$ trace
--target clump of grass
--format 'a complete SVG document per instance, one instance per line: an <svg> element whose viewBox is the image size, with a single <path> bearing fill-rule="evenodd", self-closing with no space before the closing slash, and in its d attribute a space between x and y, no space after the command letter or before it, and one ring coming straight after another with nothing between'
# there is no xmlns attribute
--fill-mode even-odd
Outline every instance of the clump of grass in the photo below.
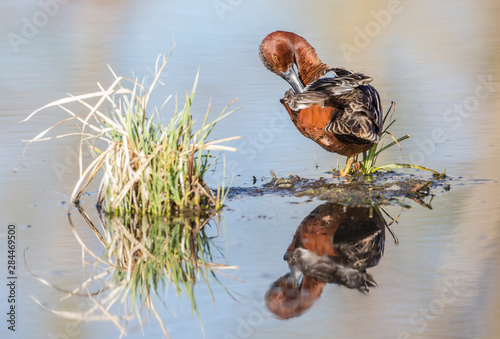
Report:
<svg viewBox="0 0 500 339"><path fill-rule="evenodd" d="M218 150L235 151L235 149L220 144L240 137L235 137L212 141L208 138L216 123L235 110L228 111L229 104L214 121L207 123L210 107L210 103L200 130L194 130L191 109L198 80L198 71L192 90L185 97L184 105L180 109L176 98L174 113L170 121L165 127L159 118L159 108L149 108L150 98L171 55L156 59L156 76L148 89L136 79L130 79L118 76L111 70L115 79L111 85L105 89L99 84L100 91L77 96L71 96L50 103L32 113L25 121L44 109L56 106L63 108L71 117L50 127L32 139L29 143L73 135L81 136L79 157L80 175L71 195L69 206L78 201L91 181L97 177L100 169L104 172L99 186L98 205L107 213L116 215L133 214L146 215L177 214L188 211L197 213L209 209L220 209L225 195L223 189L218 188L215 194L204 183L203 177L215 159L209 155L209 150ZM45 135L56 126L73 120L80 124L80 132L45 138ZM83 144L89 144L95 159L83 170ZM83 116L65 106L72 103L80 103L89 111ZM92 105L87 101L98 98L97 103ZM104 111L106 103L110 109Z"/></svg>
<svg viewBox="0 0 500 339"><path fill-rule="evenodd" d="M397 121L393 118L395 110L395 104L393 101L383 120L383 125L386 126L381 135L379 143L373 145L373 147L368 151L363 153L363 158L360 164L361 170L365 177L369 177L378 171L385 170L389 170L405 168L420 169L432 172L434 176L442 177L444 173L440 173L434 170L418 165L405 163L403 155L401 150L401 157L402 157L404 163L396 163L379 166L376 166L376 162L380 154L386 150L396 145L401 149L400 142L410 138L409 134L403 136L397 139L389 132L389 128ZM383 147L381 141L386 136L390 137L393 141ZM387 119L390 123L386 124Z"/></svg>

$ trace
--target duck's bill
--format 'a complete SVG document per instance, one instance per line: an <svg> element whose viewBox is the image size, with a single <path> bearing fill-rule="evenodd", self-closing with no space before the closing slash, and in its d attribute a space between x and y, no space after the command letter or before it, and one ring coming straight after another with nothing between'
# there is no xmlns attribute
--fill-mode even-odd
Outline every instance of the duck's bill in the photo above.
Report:
<svg viewBox="0 0 500 339"><path fill-rule="evenodd" d="M297 289L298 288L301 286L304 275L303 274L300 270L299 268L294 265L295 266L290 267L291 271L291 277L294 283L294 285Z"/></svg>
<svg viewBox="0 0 500 339"><path fill-rule="evenodd" d="M293 66L293 63L286 72L281 72L281 73L283 77L292 87L295 93L302 93L304 89L304 87L300 79L296 70Z"/></svg>

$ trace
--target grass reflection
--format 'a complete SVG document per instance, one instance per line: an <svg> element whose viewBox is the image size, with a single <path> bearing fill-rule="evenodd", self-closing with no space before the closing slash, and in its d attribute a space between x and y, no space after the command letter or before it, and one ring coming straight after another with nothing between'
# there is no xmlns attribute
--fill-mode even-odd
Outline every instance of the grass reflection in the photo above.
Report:
<svg viewBox="0 0 500 339"><path fill-rule="evenodd" d="M141 311L146 308L156 317L164 333L168 338L168 333L164 325L164 318L155 305L159 302L165 304L168 286L172 285L179 297L187 296L192 312L196 313L201 323L201 318L197 308L195 296L195 286L201 281L205 283L213 298L211 283L215 282L222 285L218 277L222 270L236 267L213 262L215 258L223 255L214 241L221 233L220 225L222 216L213 214L170 217L140 217L136 215L118 216L101 214L99 229L91 220L81 206L79 206L80 213L103 245L104 255L98 255L87 246L78 235L71 218L69 220L75 235L82 246L84 259L87 254L97 259L90 275L85 274L86 279L81 289L88 291L88 296L96 306L95 311L100 312L115 323L123 333L126 333L123 321L127 321L134 314L141 320ZM97 293L91 292L89 286L96 278L105 281L105 287ZM215 220L218 228L216 235L209 235L208 225ZM125 314L116 315L109 311L116 306Z"/></svg>

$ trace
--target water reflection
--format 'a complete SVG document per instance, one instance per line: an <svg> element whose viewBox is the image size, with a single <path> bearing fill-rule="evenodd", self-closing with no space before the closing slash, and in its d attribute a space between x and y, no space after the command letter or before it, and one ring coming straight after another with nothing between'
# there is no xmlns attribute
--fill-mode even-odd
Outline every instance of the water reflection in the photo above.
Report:
<svg viewBox="0 0 500 339"><path fill-rule="evenodd" d="M203 280L211 291L210 283L218 280L217 274L221 269L236 268L214 262L215 252L222 253L214 241L220 233L220 229L213 230L209 223L215 215L199 215L167 217L108 216L100 213L99 224L93 222L80 205L79 212L95 234L102 246L99 250L95 250L95 242L91 244L80 237L71 216L68 216L70 225L82 248L82 263L94 259L92 263L84 265L84 275L86 279L79 288L67 292L66 298L78 295L88 296L90 304L79 315L59 310L51 310L56 314L87 321L94 320L105 320L113 322L124 336L127 332L127 322L146 309L155 316L165 336L169 336L164 324L165 319L156 309L155 304L166 304L168 286L172 285L178 296L186 295L194 312L198 313L195 298L195 286ZM96 281L102 282L102 286L96 286ZM55 286L56 290L63 291Z"/></svg>
<svg viewBox="0 0 500 339"><path fill-rule="evenodd" d="M377 285L372 275L365 270L378 264L382 256L384 249L386 223L378 207L350 207L335 203L324 203L313 210L300 224L284 256L289 265L290 271L272 284L265 296L266 304L270 311L280 318L285 319L299 316L309 309L321 295L324 287L328 283L333 283L341 285L367 293L369 288Z"/></svg>

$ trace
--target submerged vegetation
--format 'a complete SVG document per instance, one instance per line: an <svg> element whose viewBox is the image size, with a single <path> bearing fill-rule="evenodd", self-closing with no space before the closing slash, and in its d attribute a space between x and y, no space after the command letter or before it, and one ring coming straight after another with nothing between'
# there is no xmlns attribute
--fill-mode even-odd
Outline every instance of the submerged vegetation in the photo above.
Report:
<svg viewBox="0 0 500 339"><path fill-rule="evenodd" d="M29 142L33 142L75 135L80 136L80 177L75 186L70 199L70 207L78 201L91 181L97 177L101 168L103 173L99 187L98 204L107 214L122 215L132 213L142 215L171 215L189 211L198 213L211 209L220 209L225 195L223 182L215 194L206 186L203 179L204 175L215 159L208 154L210 150L227 150L232 151L236 149L220 144L240 137L235 137L212 141L207 140L216 123L234 111L228 111L229 104L215 120L208 122L209 106L200 129L194 130L191 109L198 80L198 72L192 90L186 95L183 107L179 108L176 98L174 113L169 123L165 127L159 119L159 108L149 108L150 98L170 57L162 57L160 65L157 58L155 78L148 89L140 81L117 76L112 70L115 80L106 90L99 84L100 91L66 98L52 102L32 113L25 121L29 119L42 110L50 107L59 106L71 116L45 130ZM57 126L70 121L77 121L80 125L80 131L54 137L44 137L48 132ZM84 170L82 166L84 143L90 146L94 159ZM83 116L63 105L80 102L89 112ZM98 98L97 103L92 105L87 100ZM104 110L106 106L111 108Z"/></svg>

